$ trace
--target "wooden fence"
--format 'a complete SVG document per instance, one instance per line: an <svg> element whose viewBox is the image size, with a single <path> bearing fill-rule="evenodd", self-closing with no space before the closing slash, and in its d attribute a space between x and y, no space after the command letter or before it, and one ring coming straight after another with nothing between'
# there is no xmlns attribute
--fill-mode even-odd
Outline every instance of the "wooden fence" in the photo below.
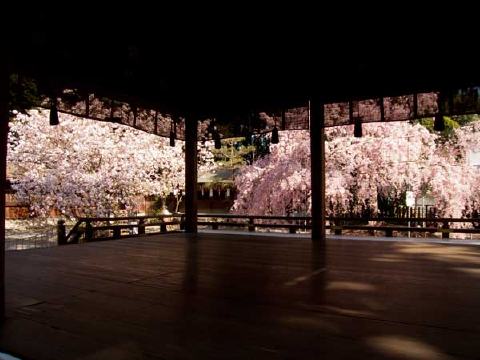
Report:
<svg viewBox="0 0 480 360"><path fill-rule="evenodd" d="M174 231L182 231L184 227L184 214L174 214L170 215L120 217L114 218L107 217L87 218L80 218L71 230L67 233L63 220L58 222L58 245L84 242L117 239L124 237L139 236L147 234L156 234ZM480 234L480 219L450 218L392 218L380 217L365 219L338 217L327 217L327 223L326 228L335 234L340 235L346 231L356 230L366 231L372 235L380 231L384 236L391 237L396 233L412 232L417 233L440 233L443 238L449 238L451 233ZM311 229L311 217L264 216L200 213L198 225L216 230L230 228L254 232L261 229L283 229L293 234L299 231L307 231ZM469 226L460 228L451 226L455 223L463 223ZM152 227L149 232L145 230Z"/></svg>

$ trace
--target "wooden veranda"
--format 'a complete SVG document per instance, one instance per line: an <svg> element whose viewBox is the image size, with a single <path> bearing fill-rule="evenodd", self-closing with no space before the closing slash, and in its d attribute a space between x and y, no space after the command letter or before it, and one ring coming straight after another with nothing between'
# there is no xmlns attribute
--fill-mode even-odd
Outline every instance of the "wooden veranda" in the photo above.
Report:
<svg viewBox="0 0 480 360"><path fill-rule="evenodd" d="M1 331L0 348L24 359L261 359L316 359L320 358L393 359L401 358L420 359L477 358L480 351L480 248L475 246L350 240L327 240L325 247L307 239L252 235L188 234L169 234L6 253L7 317Z"/></svg>

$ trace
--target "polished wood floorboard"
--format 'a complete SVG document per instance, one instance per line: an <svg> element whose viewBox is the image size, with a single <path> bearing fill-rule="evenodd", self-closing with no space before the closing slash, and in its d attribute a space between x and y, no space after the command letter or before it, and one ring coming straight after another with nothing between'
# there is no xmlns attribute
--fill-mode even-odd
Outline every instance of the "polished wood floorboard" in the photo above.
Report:
<svg viewBox="0 0 480 360"><path fill-rule="evenodd" d="M306 239L224 234L200 234L194 237L178 233L6 253L7 318L0 333L0 349L26 359L453 359L480 359L480 246L350 240L329 240L324 248Z"/></svg>

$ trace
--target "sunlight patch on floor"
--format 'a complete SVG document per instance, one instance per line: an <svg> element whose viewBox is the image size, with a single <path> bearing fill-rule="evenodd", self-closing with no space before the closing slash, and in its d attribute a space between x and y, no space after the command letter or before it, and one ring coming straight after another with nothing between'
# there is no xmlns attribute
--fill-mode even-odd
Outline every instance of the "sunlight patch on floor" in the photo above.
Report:
<svg viewBox="0 0 480 360"><path fill-rule="evenodd" d="M437 359L442 360L451 358L433 346L427 343L421 342L416 339L410 338L404 336L390 335L379 336L368 338L366 341L368 346L383 354L394 358L411 359Z"/></svg>
<svg viewBox="0 0 480 360"><path fill-rule="evenodd" d="M326 310L328 310L338 314L357 317L373 317L376 315L375 314L369 311L361 310L348 309L335 306L325 305L327 306L321 306Z"/></svg>
<svg viewBox="0 0 480 360"><path fill-rule="evenodd" d="M339 290L360 291L375 291L376 287L372 285L367 283L354 282L344 281L332 281L327 284L326 289L329 290Z"/></svg>
<svg viewBox="0 0 480 360"><path fill-rule="evenodd" d="M480 252L472 251L473 248L456 246L444 246L425 244L413 244L411 245L401 245L397 246L399 252L404 254L419 255L426 255L433 260L448 262L454 262L463 261L476 264L480 264Z"/></svg>
<svg viewBox="0 0 480 360"><path fill-rule="evenodd" d="M317 275L326 271L326 268L322 268L317 270L316 270L306 275L301 276L297 277L292 280L285 283L284 285L287 286L294 286L298 284L308 280Z"/></svg>
<svg viewBox="0 0 480 360"><path fill-rule="evenodd" d="M384 262L395 263L400 262L406 262L407 260L399 258L392 258L378 257L374 257L369 259L372 261L380 262Z"/></svg>
<svg viewBox="0 0 480 360"><path fill-rule="evenodd" d="M480 277L480 268L476 268L460 267L453 267L455 268L451 268L454 270L468 274L468 275L472 275L476 277Z"/></svg>
<svg viewBox="0 0 480 360"><path fill-rule="evenodd" d="M382 262L405 262L409 260L405 258L404 255L396 254L381 254L383 255L376 256L369 259L369 260L373 261Z"/></svg>

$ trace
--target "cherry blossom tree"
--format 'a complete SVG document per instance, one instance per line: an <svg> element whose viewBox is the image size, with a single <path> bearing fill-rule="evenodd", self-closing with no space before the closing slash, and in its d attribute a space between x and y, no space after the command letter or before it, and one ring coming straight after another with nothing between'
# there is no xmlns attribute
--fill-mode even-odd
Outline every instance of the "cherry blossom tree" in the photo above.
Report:
<svg viewBox="0 0 480 360"><path fill-rule="evenodd" d="M427 182L430 186L431 192L435 197L442 216L448 216L459 217L465 214L465 210L472 210L474 207L478 213L480 202L480 170L471 165L469 158L473 152L480 153L480 121L475 121L455 130L447 142L436 148L436 156L431 163L431 170Z"/></svg>
<svg viewBox="0 0 480 360"><path fill-rule="evenodd" d="M183 142L177 140L175 148L168 146L168 140L117 124L93 121L61 114L59 126L49 126L48 111L32 110L29 115L18 115L10 124L8 160L11 180L19 198L30 204L33 215L48 216L52 209L57 209L67 216L74 217L82 215L107 215L121 208L132 209L137 195L150 195L165 196L172 193L180 199L184 190L184 167ZM362 138L354 138L352 125L327 129L326 158L326 194L329 214L359 213L367 209L377 211L380 207L379 196L400 200L408 189L419 195L427 192L433 195L441 215L458 217L480 204L480 177L478 169L469 165L468 159L471 151L480 151L480 122L476 121L456 129L447 141L438 141L438 136L420 125L406 122L365 124ZM238 213L257 215L269 214L288 215L310 213L310 139L307 131L281 131L279 144L271 145L269 154L243 169L236 177L238 195L232 210ZM200 171L212 170L215 166L212 152L213 142L199 144Z"/></svg>
<svg viewBox="0 0 480 360"><path fill-rule="evenodd" d="M464 205L477 201L479 204L478 189L480 184L478 170L468 164L466 160L469 149L475 148L480 149L480 124L475 124L457 129L451 140L445 144L438 145L436 141L438 136L430 132L423 126L406 122L365 124L362 138L354 138L352 125L327 129L326 156L326 190L327 210L329 214L359 213L367 209L377 211L379 207L378 196L396 199L401 199L407 189L419 195L428 191L437 199L437 207L443 216L461 216ZM310 213L310 145L308 131L286 131L280 133L280 144L271 146L271 154L244 169L237 179L238 196L232 211L244 214L266 214L285 215L297 213Z"/></svg>
<svg viewBox="0 0 480 360"><path fill-rule="evenodd" d="M135 203L135 197L139 195L156 195L164 197L171 193L180 196L184 190L184 166L183 141L176 141L176 147L170 147L166 139L121 125L84 119L60 113L60 126L49 126L48 111L38 110L31 110L28 115L19 115L10 123L8 159L11 179L18 198L30 205L32 215L47 217L53 209L57 209L66 216L73 217L84 215L104 216L121 209L131 210ZM213 159L206 146L199 150L203 167L212 167Z"/></svg>
<svg viewBox="0 0 480 360"><path fill-rule="evenodd" d="M309 168L310 164L309 136L307 131L285 131L281 133L279 144L272 145L270 149L271 153L250 165L244 167L236 177L237 197L233 209L236 213L257 215L268 214L283 214L298 211L305 207L309 208L310 184Z"/></svg>

